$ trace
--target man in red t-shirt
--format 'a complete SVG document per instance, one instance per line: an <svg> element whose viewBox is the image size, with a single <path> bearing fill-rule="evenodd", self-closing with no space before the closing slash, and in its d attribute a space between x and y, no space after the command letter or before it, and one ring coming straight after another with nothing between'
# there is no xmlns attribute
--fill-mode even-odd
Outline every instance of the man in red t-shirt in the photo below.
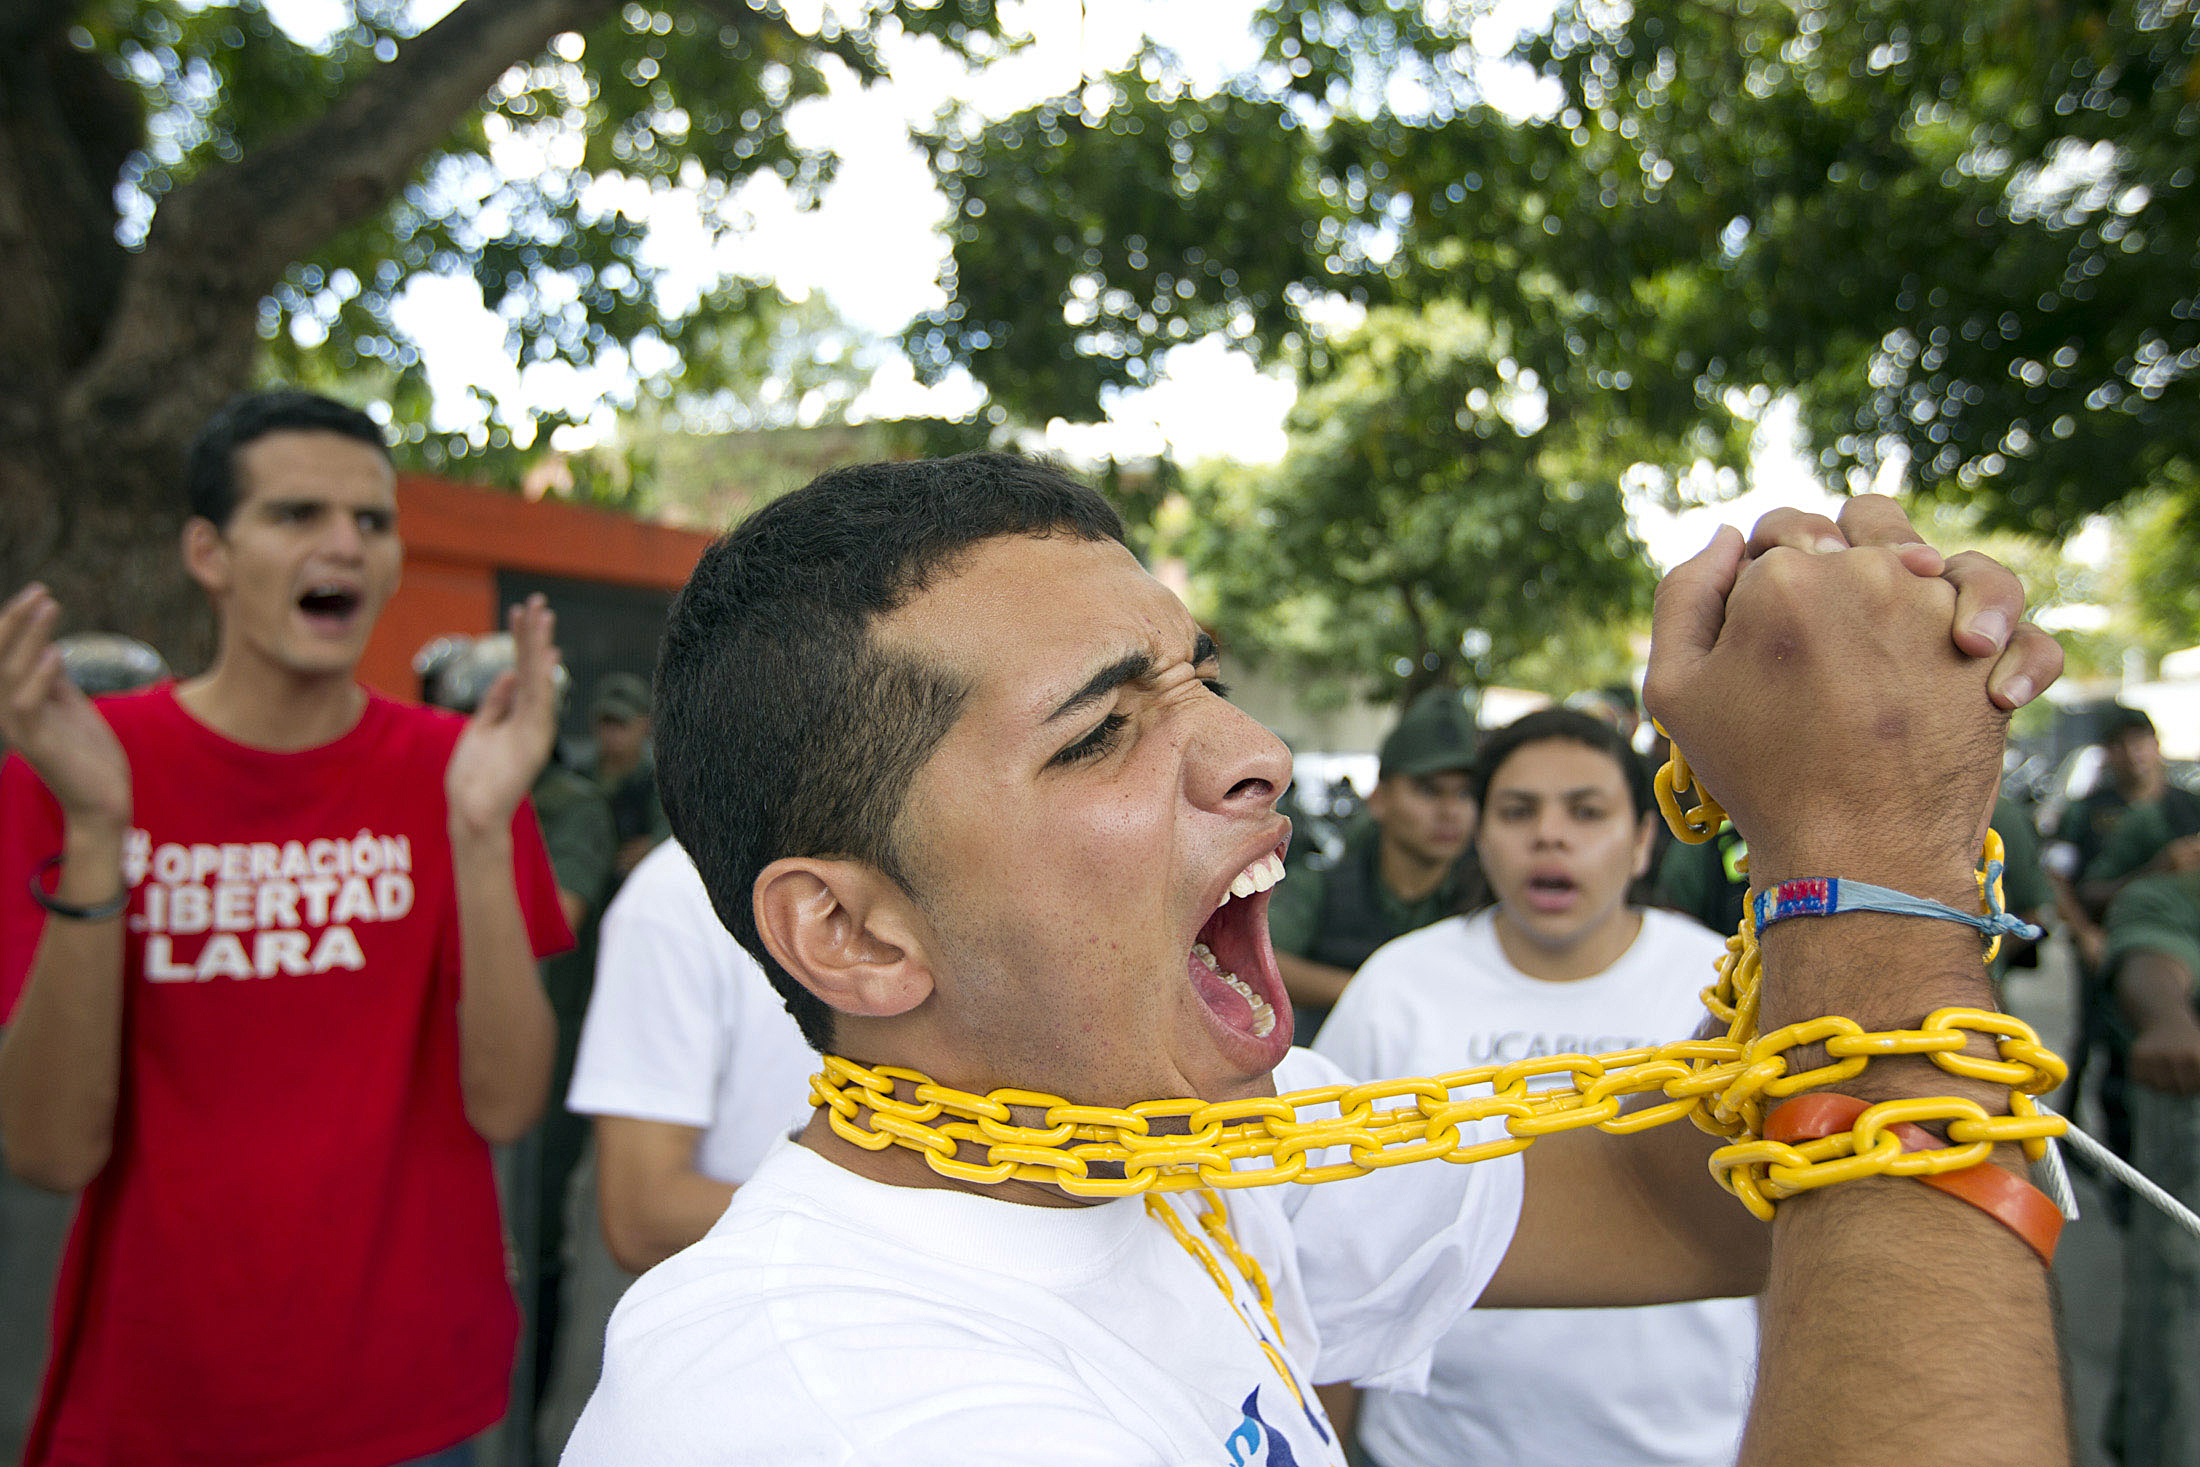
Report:
<svg viewBox="0 0 2200 1467"><path fill-rule="evenodd" d="M93 703L68 684L50 642L58 607L34 584L0 608L0 736L19 753L0 772L0 1132L10 1168L47 1188L85 1189L57 1290L51 1363L25 1460L31 1466L389 1467L453 1448L501 1416L518 1320L505 1276L488 1144L517 1139L542 1109L555 1029L534 960L570 943L526 793L554 738L552 618L538 599L511 614L518 664L470 720L383 699L353 679L367 638L400 573L393 472L381 431L362 413L303 392L240 397L210 422L191 452L184 565L214 601L220 644L205 676Z"/></svg>

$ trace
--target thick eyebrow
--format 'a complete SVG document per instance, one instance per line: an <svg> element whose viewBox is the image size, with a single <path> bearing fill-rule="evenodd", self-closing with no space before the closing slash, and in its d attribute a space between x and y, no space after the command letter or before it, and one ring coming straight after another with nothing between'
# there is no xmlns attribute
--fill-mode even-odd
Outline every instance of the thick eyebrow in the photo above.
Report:
<svg viewBox="0 0 2200 1467"><path fill-rule="evenodd" d="M1042 720L1042 725L1053 723L1099 701L1119 687L1151 678L1156 669L1156 661L1150 653L1139 651L1126 654L1096 672L1080 687ZM1218 655L1215 643L1207 633L1201 631L1195 640L1191 656L1192 666L1204 664Z"/></svg>
<svg viewBox="0 0 2200 1467"><path fill-rule="evenodd" d="M1607 788L1596 786L1582 786L1557 792L1553 798L1568 801L1586 798L1609 797L1614 793ZM1492 802L1500 798L1522 798L1539 800L1546 797L1543 792L1519 787L1498 786L1491 790L1490 795Z"/></svg>

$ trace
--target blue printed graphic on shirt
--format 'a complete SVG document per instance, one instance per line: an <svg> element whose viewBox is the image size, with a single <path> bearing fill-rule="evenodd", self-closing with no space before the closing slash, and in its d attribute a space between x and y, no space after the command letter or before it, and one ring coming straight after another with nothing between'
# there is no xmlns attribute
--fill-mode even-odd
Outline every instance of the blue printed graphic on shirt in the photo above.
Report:
<svg viewBox="0 0 2200 1467"><path fill-rule="evenodd" d="M1259 1391L1257 1386L1246 1398L1242 1406L1243 1417L1237 1428L1224 1442L1233 1467L1299 1467L1287 1439L1275 1430L1261 1417L1258 1402ZM1265 1447L1265 1454L1256 1458L1255 1453L1262 1452Z"/></svg>

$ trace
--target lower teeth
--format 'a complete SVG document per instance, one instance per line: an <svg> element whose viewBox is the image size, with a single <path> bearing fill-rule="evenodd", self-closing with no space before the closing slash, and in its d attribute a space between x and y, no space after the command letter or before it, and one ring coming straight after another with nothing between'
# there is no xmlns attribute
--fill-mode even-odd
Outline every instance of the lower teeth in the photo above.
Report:
<svg viewBox="0 0 2200 1467"><path fill-rule="evenodd" d="M1229 987L1247 1001L1253 1017L1252 1033L1256 1037L1266 1037L1273 1031L1276 1020L1272 1006L1247 984L1233 973L1221 968L1213 952L1202 942L1193 948L1193 955L1201 960Z"/></svg>

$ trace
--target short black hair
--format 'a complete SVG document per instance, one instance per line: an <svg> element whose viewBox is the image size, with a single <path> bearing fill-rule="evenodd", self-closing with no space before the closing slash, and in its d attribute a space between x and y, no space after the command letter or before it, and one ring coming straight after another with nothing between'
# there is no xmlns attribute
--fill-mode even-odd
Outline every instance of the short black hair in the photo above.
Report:
<svg viewBox="0 0 2200 1467"><path fill-rule="evenodd" d="M752 891L759 873L774 860L798 856L861 859L915 894L895 832L909 785L958 715L969 689L957 674L877 643L871 624L905 604L981 542L1007 536L1066 536L1087 541L1124 540L1123 521L1104 498L1047 461L983 451L945 459L869 464L835 470L757 511L708 548L670 611L656 674L656 761L663 804L673 832L694 861L722 923L763 968L811 1046L831 1046L831 1011L771 958L756 927Z"/></svg>
<svg viewBox="0 0 2200 1467"><path fill-rule="evenodd" d="M1578 744L1611 757L1621 770L1637 820L1657 810L1653 777L1645 760L1636 753L1623 734L1604 720L1559 706L1530 713L1486 737L1472 775L1472 792L1478 809L1486 811L1488 791L1497 771L1512 754L1531 744L1555 740Z"/></svg>
<svg viewBox="0 0 2200 1467"><path fill-rule="evenodd" d="M2103 711L2098 742L2107 743L2133 732L2143 732L2149 736L2158 738L2157 728L2148 714L2139 709L2119 704L2111 704Z"/></svg>
<svg viewBox="0 0 2200 1467"><path fill-rule="evenodd" d="M254 440L278 431L320 431L337 433L374 447L388 461L390 448L382 427L360 409L319 394L292 387L244 392L232 398L202 426L187 451L185 483L189 513L225 530L241 498L235 474L235 454Z"/></svg>

